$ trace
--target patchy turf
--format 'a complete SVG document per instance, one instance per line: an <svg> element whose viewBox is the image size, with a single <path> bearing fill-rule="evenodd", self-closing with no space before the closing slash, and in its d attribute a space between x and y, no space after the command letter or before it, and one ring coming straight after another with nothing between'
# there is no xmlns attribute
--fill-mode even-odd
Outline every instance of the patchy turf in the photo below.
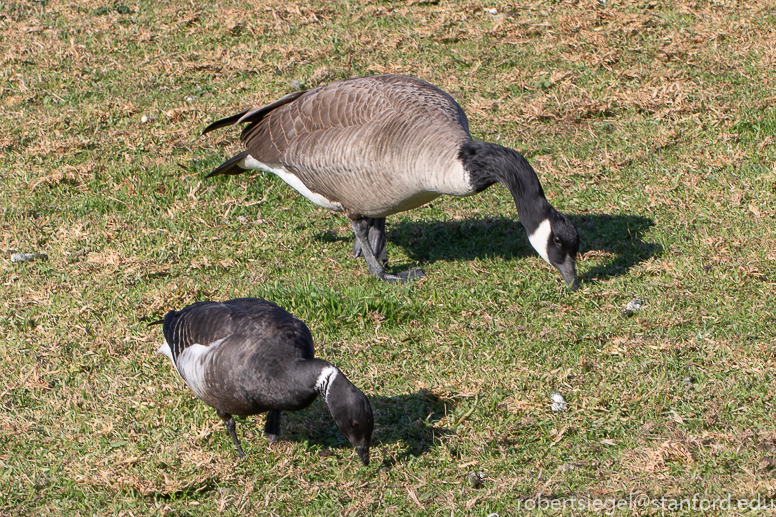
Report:
<svg viewBox="0 0 776 517"><path fill-rule="evenodd" d="M773 410L776 357L776 53L776 7L772 1L572 2L501 3L427 2L308 3L254 2L94 2L45 0L0 3L0 280L1 286L0 515L274 514L279 515L511 515L550 501L630 501L622 513L694 513L651 503L686 498L776 498L776 433ZM570 215L582 234L581 289L573 294L530 247L507 190L498 186L470 199L443 199L388 220L390 269L422 266L428 278L408 286L384 286L368 276L363 262L351 258L352 237L344 217L319 209L267 173L205 180L204 175L239 148L237 129L197 136L208 123L250 105L264 104L292 91L353 75L405 72L448 90L465 108L475 137L513 146L531 159L554 206ZM146 323L196 300L266 296L306 321L316 338L318 355L338 365L372 400L377 419L372 464L364 468L321 404L283 417L280 442L267 449L261 416L238 423L248 457L238 462L218 417L191 394L164 357L154 355L163 337ZM46 253L47 259L11 263L13 252ZM569 402L564 414L549 409L554 390ZM624 316L627 302L643 298L643 310ZM471 471L487 475L479 488L467 482Z"/></svg>

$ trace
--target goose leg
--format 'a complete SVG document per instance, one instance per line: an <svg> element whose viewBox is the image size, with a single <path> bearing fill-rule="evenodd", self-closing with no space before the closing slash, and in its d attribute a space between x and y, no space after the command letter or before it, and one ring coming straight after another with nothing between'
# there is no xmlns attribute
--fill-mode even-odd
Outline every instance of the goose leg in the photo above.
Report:
<svg viewBox="0 0 776 517"><path fill-rule="evenodd" d="M368 224L368 240L373 253L379 262L385 265L387 262L385 223L385 217L381 218L365 218ZM363 256L359 240L356 238L353 248L354 257L357 258Z"/></svg>
<svg viewBox="0 0 776 517"><path fill-rule="evenodd" d="M370 274L384 281L391 283L403 283L409 280L418 279L425 276L421 269L417 268L403 272L396 275L386 273L384 267L376 258L369 241L369 221L363 219L352 220L351 225L357 240L360 244Z"/></svg>
<svg viewBox="0 0 776 517"><path fill-rule="evenodd" d="M220 418L225 422L225 426L233 441L237 449L240 458L244 458L245 455L242 449L239 441L236 434L236 424L231 414L222 411L217 409L217 413Z"/></svg>
<svg viewBox="0 0 776 517"><path fill-rule="evenodd" d="M281 410L271 410L268 414L266 420L264 432L270 446L274 443L279 433L280 429L280 422Z"/></svg>

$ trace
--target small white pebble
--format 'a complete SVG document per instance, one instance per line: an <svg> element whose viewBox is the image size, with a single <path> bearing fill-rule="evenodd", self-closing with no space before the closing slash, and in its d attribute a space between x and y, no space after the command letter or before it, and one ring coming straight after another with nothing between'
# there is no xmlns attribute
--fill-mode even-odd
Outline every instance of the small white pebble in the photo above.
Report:
<svg viewBox="0 0 776 517"><path fill-rule="evenodd" d="M557 392L554 392L550 395L553 402L551 406L552 411L557 412L565 412L566 408L566 402L561 394Z"/></svg>
<svg viewBox="0 0 776 517"><path fill-rule="evenodd" d="M492 15L496 15L498 12L496 8L492 8L487 11Z"/></svg>
<svg viewBox="0 0 776 517"><path fill-rule="evenodd" d="M628 302L625 309L622 313L625 316L632 316L634 313L643 309L643 305L646 304L646 299L639 298L635 298Z"/></svg>
<svg viewBox="0 0 776 517"><path fill-rule="evenodd" d="M45 260L49 257L45 254L33 253L17 253L11 255L11 262L25 262L34 260L38 259Z"/></svg>
<svg viewBox="0 0 776 517"><path fill-rule="evenodd" d="M191 103L194 102L194 98L190 96L187 96L185 100L187 103Z"/></svg>
<svg viewBox="0 0 776 517"><path fill-rule="evenodd" d="M150 119L149 118L147 115L143 115L141 118L141 123L148 123Z"/></svg>
<svg viewBox="0 0 776 517"><path fill-rule="evenodd" d="M482 472L470 472L467 477L468 482L473 488L478 488L482 487L482 481L488 476Z"/></svg>

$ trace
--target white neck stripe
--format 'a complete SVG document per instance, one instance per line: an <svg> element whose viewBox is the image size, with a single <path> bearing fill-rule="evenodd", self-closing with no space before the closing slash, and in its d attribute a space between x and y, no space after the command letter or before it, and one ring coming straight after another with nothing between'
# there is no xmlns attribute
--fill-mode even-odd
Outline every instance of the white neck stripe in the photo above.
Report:
<svg viewBox="0 0 776 517"><path fill-rule="evenodd" d="M321 370L320 374L315 383L315 389L323 396L325 401L328 403L328 397L331 386L339 371L334 366L327 366Z"/></svg>
<svg viewBox="0 0 776 517"><path fill-rule="evenodd" d="M552 231L549 219L544 219L533 233L529 235L529 241L534 248L545 261L549 264L551 263L548 257L547 249L550 235Z"/></svg>

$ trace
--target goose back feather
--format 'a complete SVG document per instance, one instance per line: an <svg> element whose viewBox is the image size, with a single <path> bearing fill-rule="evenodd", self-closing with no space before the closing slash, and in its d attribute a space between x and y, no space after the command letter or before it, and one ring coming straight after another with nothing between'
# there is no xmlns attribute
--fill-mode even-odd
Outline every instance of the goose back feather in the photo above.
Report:
<svg viewBox="0 0 776 517"><path fill-rule="evenodd" d="M286 168L310 191L340 205L349 213L372 217L383 217L425 204L442 194L467 195L473 192L462 164L457 158L461 144L470 138L466 115L449 94L419 79L397 75L345 79L302 93L292 101L269 110L271 105L257 110L258 117L246 117L242 111L242 122L251 122L242 132L242 140L251 157L271 168ZM241 119L236 115L205 128L207 132Z"/></svg>
<svg viewBox="0 0 776 517"><path fill-rule="evenodd" d="M298 362L314 359L313 339L306 325L275 304L260 299L238 299L223 303L201 302L192 305L179 312L171 311L165 316L163 329L173 364L186 383L203 402L229 413L244 416L258 414L273 409L296 410L308 406L317 395L310 381L316 376L315 366L310 372ZM288 369L289 365L299 366L295 369Z"/></svg>

